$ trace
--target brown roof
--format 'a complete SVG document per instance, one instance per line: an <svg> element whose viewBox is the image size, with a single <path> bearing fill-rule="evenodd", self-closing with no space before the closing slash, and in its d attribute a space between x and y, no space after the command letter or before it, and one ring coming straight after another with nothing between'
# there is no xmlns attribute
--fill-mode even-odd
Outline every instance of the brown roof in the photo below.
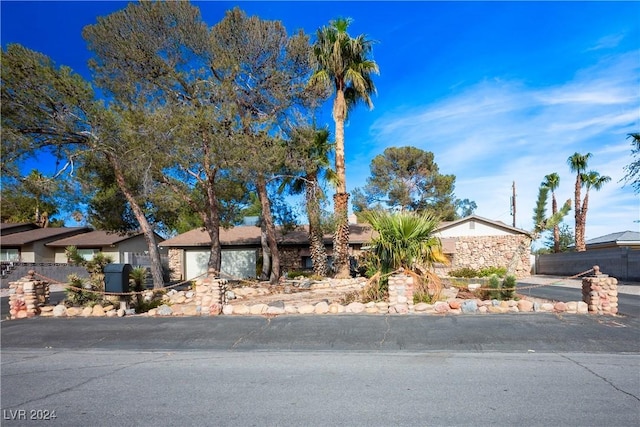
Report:
<svg viewBox="0 0 640 427"><path fill-rule="evenodd" d="M11 234L17 232L26 231L32 229L38 228L37 224L31 223L0 223L0 234L3 235Z"/></svg>
<svg viewBox="0 0 640 427"><path fill-rule="evenodd" d="M121 233L102 231L89 231L91 232L76 235L53 241L46 245L50 247L60 247L75 246L79 248L89 248L105 247L115 245L121 242L140 235L143 233Z"/></svg>
<svg viewBox="0 0 640 427"><path fill-rule="evenodd" d="M260 245L260 228L256 226L238 226L228 229L220 228L220 240L222 246L243 246L241 245L253 246ZM211 241L207 232L202 229L195 229L167 240L161 243L161 247L187 247L210 246ZM281 228L277 228L277 238L280 245L303 245L308 244L308 226L301 226L293 230L288 232L283 235ZM368 242L371 237L371 227L364 224L350 224L350 244L360 244ZM332 235L324 235L325 244L332 242Z"/></svg>
<svg viewBox="0 0 640 427"><path fill-rule="evenodd" d="M70 227L48 228L38 228L22 232L10 234L2 236L0 243L1 245L6 247L11 246L20 246L39 241L50 241L71 236L73 235L90 232L92 228L84 227Z"/></svg>

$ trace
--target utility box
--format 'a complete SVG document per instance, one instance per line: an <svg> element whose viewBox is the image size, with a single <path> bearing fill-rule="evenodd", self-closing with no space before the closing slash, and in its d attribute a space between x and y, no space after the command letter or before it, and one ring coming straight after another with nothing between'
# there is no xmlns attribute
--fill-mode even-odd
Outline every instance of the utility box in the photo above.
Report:
<svg viewBox="0 0 640 427"><path fill-rule="evenodd" d="M111 292L120 293L129 292L129 277L133 267L129 264L120 264L110 263L105 266L103 271L105 276L105 292Z"/></svg>

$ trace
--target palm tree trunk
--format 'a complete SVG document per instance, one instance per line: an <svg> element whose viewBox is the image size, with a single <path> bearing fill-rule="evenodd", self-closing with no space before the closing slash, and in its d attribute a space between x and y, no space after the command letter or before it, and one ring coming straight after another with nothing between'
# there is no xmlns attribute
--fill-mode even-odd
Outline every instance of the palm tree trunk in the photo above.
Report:
<svg viewBox="0 0 640 427"><path fill-rule="evenodd" d="M155 234L142 209L129 189L126 184L125 178L119 163L114 156L107 154L107 157L113 168L116 181L120 190L122 191L134 214L143 234L148 247L151 264L151 272L154 289L158 289L164 287L164 281L162 271L161 259L155 239Z"/></svg>
<svg viewBox="0 0 640 427"><path fill-rule="evenodd" d="M575 245L576 251L584 251L583 246L584 248L584 230L581 229L582 220L581 201L581 188L582 184L580 176L580 170L578 170L575 185L575 197L574 201L575 211L574 215L575 221Z"/></svg>
<svg viewBox="0 0 640 427"><path fill-rule="evenodd" d="M559 253L560 251L560 238L559 225L555 225L553 228L554 249L554 253ZM552 215L556 215L557 213L557 202L554 191L553 193L552 191Z"/></svg>
<svg viewBox="0 0 640 427"><path fill-rule="evenodd" d="M335 148L336 158L337 192L334 196L334 211L336 223L336 231L334 238L333 263L337 278L346 278L350 277L348 248L349 240L348 205L349 194L346 191L346 177L345 160L344 137L344 121L346 118L346 103L343 90L338 89L336 93L336 98L334 102L333 113L335 124Z"/></svg>
<svg viewBox="0 0 640 427"><path fill-rule="evenodd" d="M588 208L589 193L587 189L582 205L579 226L580 227L576 226L576 251L580 252L581 251L586 251L585 237L586 229L586 216ZM578 227L579 229L580 238L578 243Z"/></svg>
<svg viewBox="0 0 640 427"><path fill-rule="evenodd" d="M271 284L277 284L280 278L280 265L275 228L270 209L270 203L267 192L266 183L263 177L259 177L257 181L256 186L262 209L262 215L265 225L267 236L267 241L271 255L271 266L272 264L270 279Z"/></svg>
<svg viewBox="0 0 640 427"><path fill-rule="evenodd" d="M327 267L327 258L320 218L320 208L317 193L317 178L314 174L306 177L305 191L307 211L307 215L309 220L309 231L310 253L313 265L314 274L322 277L326 277L328 272Z"/></svg>

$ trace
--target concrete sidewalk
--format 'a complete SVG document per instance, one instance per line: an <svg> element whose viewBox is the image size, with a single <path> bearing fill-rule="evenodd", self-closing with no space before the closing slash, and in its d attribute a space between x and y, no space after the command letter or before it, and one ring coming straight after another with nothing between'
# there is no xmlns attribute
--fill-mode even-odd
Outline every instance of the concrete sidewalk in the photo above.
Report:
<svg viewBox="0 0 640 427"><path fill-rule="evenodd" d="M538 275L528 277L518 280L518 284L537 285L548 284L549 286L575 288L580 289L582 288L582 278L570 279L556 276ZM618 280L618 293L633 295L640 295L640 282L626 281Z"/></svg>

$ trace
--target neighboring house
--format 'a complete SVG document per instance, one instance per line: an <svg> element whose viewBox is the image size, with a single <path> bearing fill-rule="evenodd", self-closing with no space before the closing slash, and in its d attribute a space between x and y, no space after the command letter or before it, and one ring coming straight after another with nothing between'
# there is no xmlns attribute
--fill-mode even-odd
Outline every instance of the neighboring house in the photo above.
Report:
<svg viewBox="0 0 640 427"><path fill-rule="evenodd" d="M530 275L529 249L531 238L526 231L477 216L471 216L457 221L443 223L436 229L443 245L443 250L451 262L449 266L438 266L438 272L445 275L449 270L467 267L479 269L485 267L507 267L521 246L525 244L525 249L517 262L516 273L519 277ZM240 279L257 276L256 268L259 264L261 255L260 228L256 226L237 226L230 229L220 229L222 267L222 276ZM210 239L205 230L196 229L162 242L160 246L169 249L169 265L175 280L192 279L206 273L210 250ZM307 230L307 226L302 226L293 231L283 234L281 229L277 230L281 266L284 272L311 269L311 263ZM372 229L368 224L350 224L350 255L357 258L367 243L371 241ZM332 235L325 235L325 245L328 256L332 256Z"/></svg>
<svg viewBox="0 0 640 427"><path fill-rule="evenodd" d="M125 263L134 265L147 264L146 262L139 262L136 258L144 257L144 254L148 254L148 246L142 233L131 233L123 234L96 230L85 233L72 236L51 242L45 245L54 250L56 263L67 263L67 258L65 252L65 248L69 246L75 246L78 250L79 254L86 259L91 259L96 253L101 252L105 255L112 257L112 263ZM160 244L164 239L155 233L156 244Z"/></svg>
<svg viewBox="0 0 640 427"><path fill-rule="evenodd" d="M450 266L438 266L437 272L442 275L446 275L449 271L466 267L476 269L481 269L485 267L508 267L518 252L520 258L516 260L515 273L517 277L529 276L531 270L530 251L531 237L529 233L524 230L510 226L498 221L493 221L476 215L472 215L455 221L441 223L437 230L437 236L441 238L444 253L449 257Z"/></svg>
<svg viewBox="0 0 640 427"><path fill-rule="evenodd" d="M223 276L237 279L257 277L257 267L261 260L261 230L259 226L244 225L226 229L220 229L221 253L221 271ZM179 280L192 279L206 273L210 253L211 241L207 232L201 229L195 229L162 242L160 246L169 249L169 265L172 272L172 279ZM294 230L284 233L281 228L277 228L277 236L280 252L280 262L283 271L297 271L312 268L308 239L308 226L301 226ZM368 225L358 224L350 224L350 251L352 256L357 256L364 244L370 241L371 229ZM332 255L332 235L326 235L324 239L328 257Z"/></svg>
<svg viewBox="0 0 640 427"><path fill-rule="evenodd" d="M108 233L104 231L95 231L88 227L53 227L41 228L33 224L13 224L3 223L0 227L0 257L2 273L0 276L3 286L7 283L23 276L31 269L42 275L58 281L64 282L70 273L82 275L86 272L85 268L67 265L67 258L64 251L67 246L76 246L85 258L89 259L97 252L102 252L112 257L114 263L128 263L134 265L149 265L148 247L142 233L124 235L116 233ZM163 240L160 236L156 235L157 244Z"/></svg>
<svg viewBox="0 0 640 427"><path fill-rule="evenodd" d="M3 233L0 240L0 261L31 263L55 263L55 249L46 245L57 240L92 231L89 227L79 227L61 228L53 227L41 228L37 227L29 229L25 224L26 229L8 234L4 234L5 229L11 230L16 228L3 224Z"/></svg>
<svg viewBox="0 0 640 427"><path fill-rule="evenodd" d="M587 240L585 243L587 251L614 248L628 248L632 250L640 250L640 232L628 231L621 232L613 233L607 235Z"/></svg>

